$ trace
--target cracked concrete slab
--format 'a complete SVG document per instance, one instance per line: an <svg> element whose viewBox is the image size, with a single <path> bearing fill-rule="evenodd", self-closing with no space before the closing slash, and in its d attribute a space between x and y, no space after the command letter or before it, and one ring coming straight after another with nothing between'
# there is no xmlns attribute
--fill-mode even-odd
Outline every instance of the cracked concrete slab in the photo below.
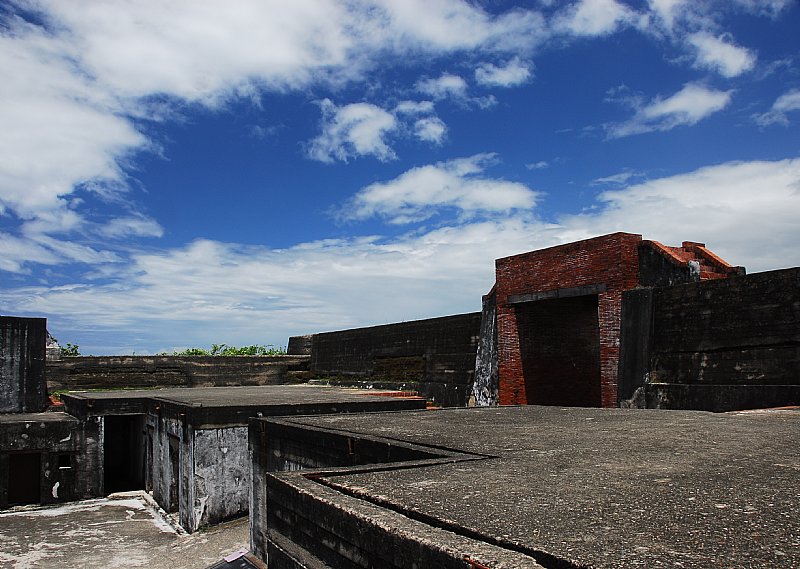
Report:
<svg viewBox="0 0 800 569"><path fill-rule="evenodd" d="M800 435L800 412L793 410L715 414L707 412L543 407L530 406L275 419L275 423L317 429L317 438L323 438L323 430L351 439L350 448L360 449L360 438L381 438L393 444L411 444L483 455L481 460L429 461L431 465L406 468L378 464L275 474L277 480L299 484L308 492L324 492L329 501L337 501L331 490L339 491L342 510L355 498L415 520L532 555L545 567L588 567L609 569L636 567L697 567L721 569L800 566L800 454L796 448Z"/></svg>
<svg viewBox="0 0 800 569"><path fill-rule="evenodd" d="M51 507L20 507L0 513L0 567L7 569L31 569L60 567L88 569L143 567L155 569L205 569L232 552L249 547L247 518L242 518L190 535L186 534L143 493L127 493L118 497L88 500Z"/></svg>

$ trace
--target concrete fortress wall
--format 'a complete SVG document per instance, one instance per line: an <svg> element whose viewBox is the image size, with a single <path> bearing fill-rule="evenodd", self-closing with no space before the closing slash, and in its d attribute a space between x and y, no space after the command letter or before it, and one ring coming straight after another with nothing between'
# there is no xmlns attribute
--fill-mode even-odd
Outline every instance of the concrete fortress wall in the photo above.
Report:
<svg viewBox="0 0 800 569"><path fill-rule="evenodd" d="M46 318L25 318L0 316L0 413L22 413L43 411L47 404L47 388L45 378L45 358Z"/></svg>
<svg viewBox="0 0 800 569"><path fill-rule="evenodd" d="M624 382L620 391L621 401L641 407L719 411L800 404L800 267L709 281L659 288L634 290L625 293L623 299L622 353L620 375Z"/></svg>
<svg viewBox="0 0 800 569"><path fill-rule="evenodd" d="M313 335L312 342L310 370L313 376L338 385L351 385L384 389L412 390L442 406L460 406L466 403L472 386L481 319L481 312L452 316L318 334Z"/></svg>
<svg viewBox="0 0 800 569"><path fill-rule="evenodd" d="M46 368L48 384L51 391L62 389L100 389L156 387L198 387L277 384L291 381L293 373L306 370L309 357L305 355L287 355L283 356L89 356L70 357L47 362Z"/></svg>

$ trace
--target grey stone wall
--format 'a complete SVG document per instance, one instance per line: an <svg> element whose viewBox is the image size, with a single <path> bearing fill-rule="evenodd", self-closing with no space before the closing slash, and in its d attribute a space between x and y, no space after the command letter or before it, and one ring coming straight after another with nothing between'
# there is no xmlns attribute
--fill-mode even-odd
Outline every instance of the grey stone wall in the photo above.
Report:
<svg viewBox="0 0 800 569"><path fill-rule="evenodd" d="M437 404L445 406L461 406L466 404L473 381L478 340L480 332L481 312L318 334L313 335L310 368L312 375L338 385L352 385L382 389L394 389L415 391Z"/></svg>
<svg viewBox="0 0 800 569"><path fill-rule="evenodd" d="M46 366L48 387L52 391L63 389L77 390L84 389L112 389L124 387L197 387L280 384L292 381L294 375L307 369L309 357L305 355L280 356L98 356L84 356L63 358L57 361L49 361Z"/></svg>
<svg viewBox="0 0 800 569"><path fill-rule="evenodd" d="M47 405L47 388L45 377L46 318L22 318L6 316L0 316L0 413L26 413L43 411Z"/></svg>
<svg viewBox="0 0 800 569"><path fill-rule="evenodd" d="M648 290L637 290L624 293L620 375L624 380L619 393L623 404L644 407L721 411L800 404L800 267Z"/></svg>

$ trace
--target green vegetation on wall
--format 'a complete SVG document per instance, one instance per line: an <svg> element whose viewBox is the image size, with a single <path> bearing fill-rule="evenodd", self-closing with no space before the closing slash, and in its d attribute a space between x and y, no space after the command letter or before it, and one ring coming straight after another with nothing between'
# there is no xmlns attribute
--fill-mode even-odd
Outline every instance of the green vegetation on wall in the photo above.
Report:
<svg viewBox="0 0 800 569"><path fill-rule="evenodd" d="M195 348L190 348L180 351L174 351L171 355L177 356L264 356L285 355L287 351L283 348L277 348L272 345L252 345L240 347L232 346L224 344L212 344L211 349ZM169 355L171 354L162 353L161 355Z"/></svg>

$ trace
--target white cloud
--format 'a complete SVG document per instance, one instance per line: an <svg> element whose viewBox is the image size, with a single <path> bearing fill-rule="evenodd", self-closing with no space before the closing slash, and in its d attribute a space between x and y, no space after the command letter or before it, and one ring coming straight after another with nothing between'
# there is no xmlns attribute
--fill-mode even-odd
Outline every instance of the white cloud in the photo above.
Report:
<svg viewBox="0 0 800 569"><path fill-rule="evenodd" d="M118 115L115 101L97 90L91 78L75 73L72 59L73 47L30 26L17 31L24 39L0 36L0 69L4 78L0 85L0 150L0 203L26 220L67 211L69 205L63 197L70 194L75 186L90 181L105 181L107 186L121 183L124 178L118 160L135 149L146 146L147 141L128 120Z"/></svg>
<svg viewBox="0 0 800 569"><path fill-rule="evenodd" d="M665 99L658 97L645 106L637 108L636 116L625 122L606 126L611 139L654 131L665 131L680 126L691 126L714 113L724 109L730 102L732 95L732 91L720 91L709 88L697 83L688 83L680 91Z"/></svg>
<svg viewBox="0 0 800 569"><path fill-rule="evenodd" d="M774 124L789 125L789 120L786 113L800 110L800 89L793 89L781 95L773 104L769 112L754 116L755 121L763 126Z"/></svg>
<svg viewBox="0 0 800 569"><path fill-rule="evenodd" d="M529 163L524 166L528 169L533 170L544 169L549 167L549 163L546 161L536 161L538 162Z"/></svg>
<svg viewBox="0 0 800 569"><path fill-rule="evenodd" d="M17 0L22 12L32 13L41 25L29 23L9 9L4 12L0 31L0 151L0 209L26 219L68 211L77 204L69 199L79 186L106 194L127 191L126 162L135 152L154 150L154 145L135 125L134 120L163 121L179 115L186 102L217 108L235 97L260 102L261 92L284 92L320 84L337 86L362 79L389 56L424 55L434 57L464 50L487 49L499 54L517 52L539 44L544 37L542 17L534 12L517 9L495 16L475 6L456 0L403 0L339 2L335 0L239 0L235 9L224 9L214 0L200 0L189 3L165 3L160 1L75 3L46 0L31 2ZM387 160L392 152L376 144L372 133L361 133L351 132L352 152L368 152Z"/></svg>
<svg viewBox="0 0 800 569"><path fill-rule="evenodd" d="M113 219L103 226L98 229L98 233L103 236L110 238L122 238L135 236L150 237L161 237L163 234L163 228L154 220L141 215L131 215L133 216L123 217Z"/></svg>
<svg viewBox="0 0 800 569"><path fill-rule="evenodd" d="M429 114L434 112L434 103L431 101L416 101L406 100L398 103L394 110L394 114L409 115L414 115Z"/></svg>
<svg viewBox="0 0 800 569"><path fill-rule="evenodd" d="M467 84L465 80L457 75L447 73L443 73L439 78L425 78L418 81L415 88L422 93L431 96L437 100L449 98L464 99L467 93Z"/></svg>
<svg viewBox="0 0 800 569"><path fill-rule="evenodd" d="M447 133L447 128L444 122L437 117L426 117L416 121L414 125L414 135L421 140L438 144L442 143Z"/></svg>
<svg viewBox="0 0 800 569"><path fill-rule="evenodd" d="M800 158L773 162L767 161L732 162L706 167L687 173L649 181L622 189L604 192L599 199L603 206L601 211L561 218L562 225L592 235L620 230L636 232L668 244L677 244L684 240L704 241L709 248L733 264L745 265L750 272L800 265L800 252L795 245L800 237L800 226L796 221L800 205Z"/></svg>
<svg viewBox="0 0 800 569"><path fill-rule="evenodd" d="M624 185L633 179L643 177L642 173L627 169L615 174L598 178L592 181L592 185L609 185L620 186Z"/></svg>
<svg viewBox="0 0 800 569"><path fill-rule="evenodd" d="M491 63L485 63L479 66L475 72L475 78L478 83L482 85L489 86L510 87L520 85L528 81L532 75L530 68L530 64L522 62L517 56L503 66L499 67Z"/></svg>
<svg viewBox="0 0 800 569"><path fill-rule="evenodd" d="M678 11L687 4L689 0L649 0L650 9L660 18L667 23L670 27L676 17Z"/></svg>
<svg viewBox="0 0 800 569"><path fill-rule="evenodd" d="M446 208L457 209L462 216L471 217L479 213L509 213L515 210L527 210L534 206L538 194L522 184L480 176L495 159L493 154L480 154L475 156L414 168L388 182L375 183L358 192L348 204L344 211L344 216L351 219L362 219L374 216L381 216L396 224L412 223L430 218Z"/></svg>
<svg viewBox="0 0 800 569"><path fill-rule="evenodd" d="M374 105L367 103L357 103L338 107L327 98L320 103L323 116L321 128L322 133L311 141L308 150L309 157L324 162L330 163L337 160L346 161L352 157L371 155L382 161L387 161L397 157L385 140L386 136L398 128L396 118L390 113Z"/></svg>
<svg viewBox="0 0 800 569"><path fill-rule="evenodd" d="M697 53L695 62L695 66L716 71L725 77L734 77L752 69L756 62L756 56L749 50L732 44L725 40L722 36L718 37L706 32L697 32L688 36L687 40L695 49Z"/></svg>
<svg viewBox="0 0 800 569"><path fill-rule="evenodd" d="M786 8L795 2L792 0L735 0L735 3L749 11L756 14L766 16L775 17L781 13Z"/></svg>
<svg viewBox="0 0 800 569"><path fill-rule="evenodd" d="M611 34L617 30L619 26L632 23L638 20L639 16L634 11L615 0L580 0L576 3L571 5L555 18L553 25L556 29L578 36L598 36Z"/></svg>

